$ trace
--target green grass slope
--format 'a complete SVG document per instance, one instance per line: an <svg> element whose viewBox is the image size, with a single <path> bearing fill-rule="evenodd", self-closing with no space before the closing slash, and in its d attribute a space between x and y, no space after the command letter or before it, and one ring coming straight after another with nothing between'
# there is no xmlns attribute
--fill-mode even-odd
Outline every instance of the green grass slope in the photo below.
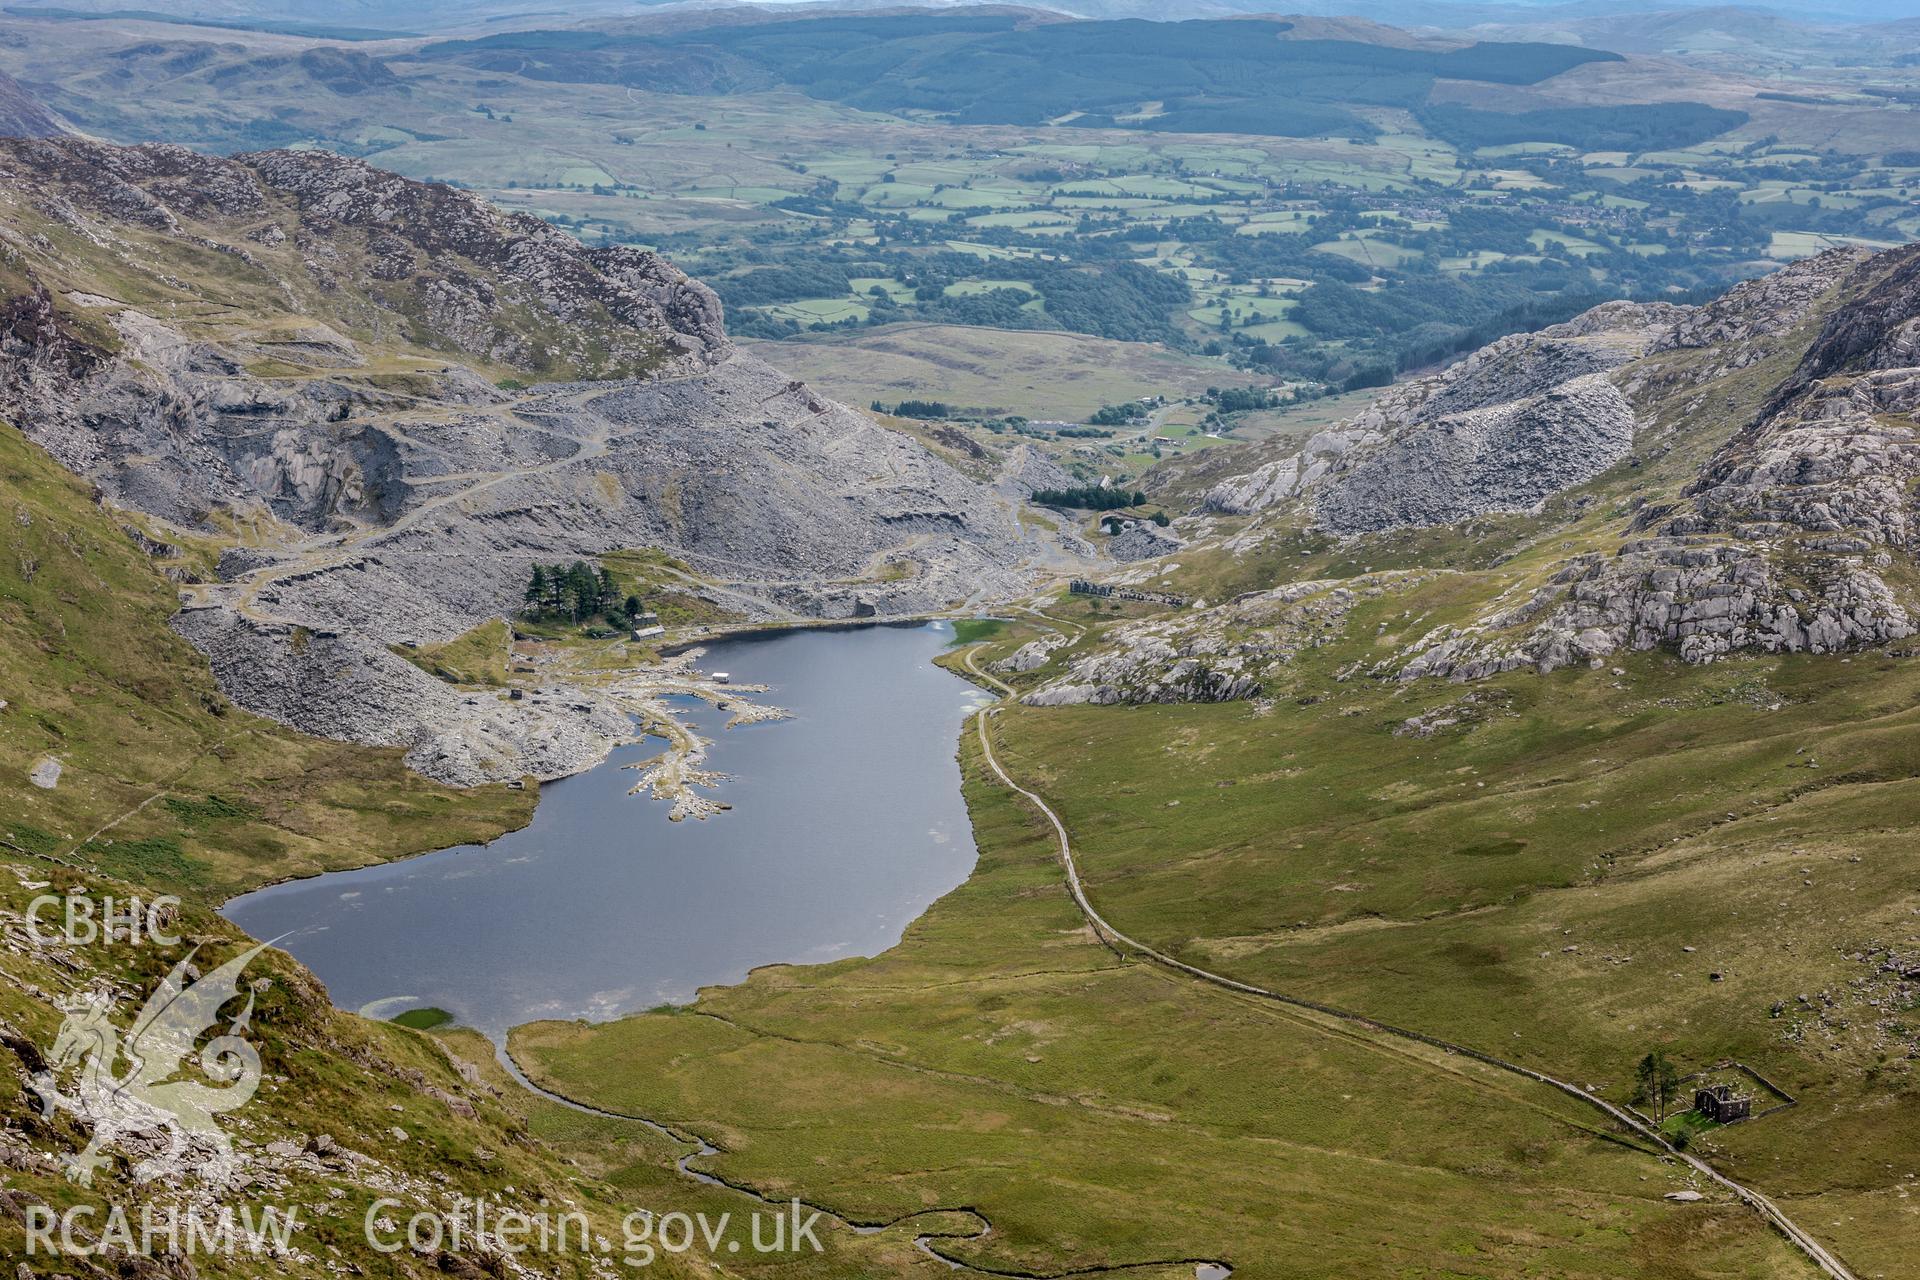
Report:
<svg viewBox="0 0 1920 1280"><path fill-rule="evenodd" d="M165 625L176 606L175 589L125 531L130 520L95 504L87 487L11 427L0 426L0 695L8 703L0 713L0 838L15 848L164 889L192 889L206 902L271 881L490 837L526 822L534 796L501 787L460 791L429 782L403 768L400 751L311 739L233 707L218 691L203 658ZM30 784L29 773L49 758L62 766L57 785L49 789Z"/></svg>
<svg viewBox="0 0 1920 1280"><path fill-rule="evenodd" d="M271 881L491 837L529 817L533 793L502 788L455 792L405 771L398 752L313 740L233 708L220 697L200 656L166 627L175 589L88 489L10 427L0 426L0 776L0 1162L0 1254L43 1276L278 1276L308 1265L374 1276L507 1275L505 1255L485 1243L384 1253L369 1248L363 1224L376 1197L398 1198L397 1223L417 1211L453 1214L457 1197L487 1196L528 1213L563 1205L587 1215L593 1233L619 1247L632 1212L730 1214L740 1234L763 1204L744 1193L692 1183L672 1166L694 1147L632 1121L587 1117L519 1090L491 1060L491 1046L420 1009L385 1024L334 1011L321 984L287 955L269 950L246 970L254 1000L248 1037L260 1052L265 1079L244 1110L222 1120L249 1166L249 1182L223 1190L177 1179L135 1184L128 1151L115 1147L90 1188L68 1182L57 1159L85 1147L92 1131L64 1111L45 1118L28 1086L64 1021L55 1000L83 990L111 990L120 1027L190 947L203 971L239 953L249 940L213 910L228 894ZM164 1214L194 1200L208 1208L296 1211L295 1257L29 1254L24 1217L31 1206L84 1210L82 1243L111 1207ZM180 895L174 945L34 943L26 918L42 894L151 898L161 892ZM784 1276L943 1275L946 1269L913 1248L911 1228L869 1238L828 1222L819 1231L825 1251L726 1257L730 1275ZM541 1254L539 1271L554 1278L603 1275L614 1260L577 1251ZM678 1277L715 1274L705 1255L656 1252L645 1274ZM49 757L63 766L54 788L35 787L28 775ZM43 932L58 929L58 911L37 914Z"/></svg>
<svg viewBox="0 0 1920 1280"><path fill-rule="evenodd" d="M1235 613L1191 611L1170 626L1226 629L1201 655L1291 653L1244 703L1009 709L994 722L1000 761L1065 821L1091 901L1116 930L1204 970L1469 1046L1630 1104L1637 1061L1662 1051L1687 1075L1747 1068L1795 1103L1733 1127L1684 1126L1694 1152L1767 1195L1863 1277L1903 1275L1920 1243L1914 1174L1920 1159L1920 894L1915 891L1920 672L1902 644L1848 655L1738 655L1691 667L1672 652L1619 653L1597 665L1458 683L1390 679L1422 636L1521 600L1581 553L1619 551L1646 505L1676 501L1789 373L1824 322L1829 297L1790 333L1650 357L1633 372L1639 428L1629 460L1529 513L1334 541L1283 509L1182 549L1151 584L1215 601L1292 580L1337 579L1352 597L1338 610L1307 598L1290 633L1232 635ZM959 1255L1016 1270L1217 1255L1256 1275L1799 1275L1808 1266L1755 1216L1711 1186L1691 1208L1664 1200L1688 1171L1566 1099L1466 1063L1119 958L1089 936L1066 894L1048 827L982 770L971 738L963 746L981 867L881 958L763 971L684 1010L597 1027L534 1025L514 1042L541 1074L581 1096L708 1126L725 1174L881 1217L905 1204L980 1206L997 1230ZM1034 689L1161 606L1067 596L981 644L981 658L1003 657L1050 625L1080 638L1012 683Z"/></svg>
<svg viewBox="0 0 1920 1280"><path fill-rule="evenodd" d="M761 969L743 986L708 990L693 1008L598 1025L540 1023L515 1032L513 1050L537 1077L602 1106L637 1110L700 1130L722 1150L702 1166L757 1187L817 1198L856 1218L880 1220L917 1208L973 1205L995 1224L990 1238L951 1246L951 1256L1018 1274L1212 1256L1254 1275L1783 1276L1806 1274L1784 1244L1738 1207L1715 1199L1685 1207L1662 1198L1687 1184L1679 1170L1564 1097L1461 1060L1124 962L1090 936L1063 890L1049 827L985 773L970 735L962 751L981 864L967 884L941 901L885 956L818 967ZM1030 721L1070 725L1086 751L1144 728L1134 716L1021 717L1006 739L1031 766ZM1178 848L1162 848L1160 864L1178 866Z"/></svg>
<svg viewBox="0 0 1920 1280"><path fill-rule="evenodd" d="M1090 895L1119 929L1201 966L1484 1049L1628 1100L1636 1059L1659 1048L1690 1072L1731 1058L1756 1069L1800 1100L1794 1109L1709 1135L1695 1146L1729 1173L1764 1190L1866 1275L1899 1274L1917 1239L1911 1196L1920 1108L1920 999L1884 966L1920 946L1911 797L1920 773L1920 670L1893 656L1743 658L1700 673L1664 655L1638 655L1614 669L1509 677L1471 687L1336 685L1309 705L1279 699L1263 714L1243 705L1014 712L1004 723L1006 765L1055 804L1075 836ZM1414 715L1458 720L1429 738L1404 731ZM1313 654L1328 676L1353 650Z"/></svg>

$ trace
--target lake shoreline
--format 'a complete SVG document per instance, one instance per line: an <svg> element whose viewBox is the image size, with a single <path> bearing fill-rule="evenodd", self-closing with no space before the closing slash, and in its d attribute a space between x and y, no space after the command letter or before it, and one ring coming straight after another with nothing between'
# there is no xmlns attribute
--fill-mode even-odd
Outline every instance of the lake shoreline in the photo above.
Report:
<svg viewBox="0 0 1920 1280"><path fill-rule="evenodd" d="M714 743L713 779L733 809L707 823L670 823L662 806L630 793L628 772L647 764L645 737L616 747L595 767L544 787L528 824L482 843L453 846L349 870L290 877L228 900L221 914L256 937L290 936L282 946L314 971L343 1010L396 998L449 1010L458 1022L499 1040L521 1023L579 1017L598 1022L696 998L703 987L734 985L765 966L805 965L886 950L939 897L966 882L977 856L954 745L984 693L961 673L933 662L954 642L947 620L886 619L759 631L713 644L740 683L766 683L796 714L775 733L731 732L716 723L727 715L708 703L673 712Z"/></svg>
<svg viewBox="0 0 1920 1280"><path fill-rule="evenodd" d="M679 657L695 649L763 637L771 638L790 633L854 631L877 627L909 628L952 619L946 614L915 614L860 620L835 619L818 622L791 622L737 625L659 647L657 653L661 659ZM238 890L216 905L223 915L228 905L253 893L336 874L404 862L463 846L442 846L408 851L388 858L348 867L327 868L288 874ZM667 736L649 729L624 740L610 740L605 751L568 772L544 779L530 777L518 781L521 789L533 792L537 806L544 788L598 769L616 749ZM527 821L515 827L504 828L490 837L467 843L482 849L524 830L534 819L530 811ZM648 663L636 663L633 670L644 670ZM473 788L449 788L468 792Z"/></svg>

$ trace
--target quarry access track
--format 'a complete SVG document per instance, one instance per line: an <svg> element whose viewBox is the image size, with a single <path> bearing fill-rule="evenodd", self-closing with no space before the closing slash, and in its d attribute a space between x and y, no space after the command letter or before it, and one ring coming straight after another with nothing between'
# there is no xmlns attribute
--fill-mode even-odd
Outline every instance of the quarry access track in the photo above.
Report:
<svg viewBox="0 0 1920 1280"><path fill-rule="evenodd" d="M565 457L525 466L439 477L461 482L458 487L437 494L391 524L346 535L327 535L304 543L289 560L272 564L241 576L237 610L258 620L279 621L259 608L258 597L262 590L285 579L347 564L376 545L416 526L425 517L501 483L575 467L606 454L613 432L612 424L589 412L591 401L607 393L604 386L592 384L558 393L550 389L536 390L495 408L496 413L509 417L522 409L551 408L556 400L597 424L574 441L578 449ZM664 382L688 380L678 377Z"/></svg>

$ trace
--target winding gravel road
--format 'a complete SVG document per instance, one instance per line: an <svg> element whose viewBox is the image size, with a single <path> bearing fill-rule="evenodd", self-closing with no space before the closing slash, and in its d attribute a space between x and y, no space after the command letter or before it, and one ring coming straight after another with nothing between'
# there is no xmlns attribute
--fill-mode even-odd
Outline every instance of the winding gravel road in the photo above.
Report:
<svg viewBox="0 0 1920 1280"><path fill-rule="evenodd" d="M1459 1054L1560 1091L1603 1113L1610 1119L1650 1141L1747 1204L1804 1253L1830 1280L1859 1280L1851 1270L1767 1197L1721 1174L1700 1158L1672 1147L1650 1124L1580 1087L1510 1061L1347 1010L1265 989L1188 964L1126 935L1103 918L1089 900L1078 871L1067 829L1055 811L1038 795L1017 783L994 755L988 725L1015 693L1011 686L980 669L975 662L976 647L962 656L969 673L1003 693L1003 704L982 709L975 718L984 760L1000 781L1031 803L1053 828L1069 893L1088 924L1111 946L1137 954L1161 966L1215 986L1328 1016L1383 1034Z"/></svg>

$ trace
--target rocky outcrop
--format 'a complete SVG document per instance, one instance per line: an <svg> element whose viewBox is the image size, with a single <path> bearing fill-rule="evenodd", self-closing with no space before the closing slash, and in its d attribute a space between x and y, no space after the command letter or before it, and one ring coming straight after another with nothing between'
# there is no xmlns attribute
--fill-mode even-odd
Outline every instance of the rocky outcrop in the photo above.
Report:
<svg viewBox="0 0 1920 1280"><path fill-rule="evenodd" d="M1642 356L1688 309L1662 304L1608 303L1540 332L1503 338L1430 378L1391 388L1355 417L1310 439L1300 450L1213 485L1202 502L1203 511L1250 516L1300 499L1314 522L1338 534L1447 523L1486 513L1530 510L1549 496L1594 477L1627 456L1635 428L1633 409L1605 375Z"/></svg>
<svg viewBox="0 0 1920 1280"><path fill-rule="evenodd" d="M1774 394L1768 413L1776 412L1818 381L1839 374L1897 374L1868 384L1872 411L1911 414L1917 407L1910 370L1920 366L1920 296L1920 252L1911 246L1873 258L1852 274L1861 285L1858 296L1832 311L1793 373Z"/></svg>
<svg viewBox="0 0 1920 1280"><path fill-rule="evenodd" d="M401 333L408 342L543 374L579 372L603 376L704 368L729 352L716 296L653 254L628 248L590 249L540 219L503 212L462 190L404 179L361 162L318 151L277 151L226 159L165 145L121 147L74 138L0 140L0 181L10 188L16 214L57 221L110 247L125 226L161 233L191 248L223 254L247 283L272 289L294 304L286 309ZM367 273L384 287L361 288Z"/></svg>
<svg viewBox="0 0 1920 1280"><path fill-rule="evenodd" d="M1359 425L1353 429L1316 432L1297 453L1273 460L1252 471L1220 481L1206 492L1201 505L1204 512L1232 515L1252 515L1301 495L1322 478L1354 444L1372 439L1377 434Z"/></svg>
<svg viewBox="0 0 1920 1280"><path fill-rule="evenodd" d="M1051 632L1020 647L1007 657L991 664L991 669L1002 674L1019 674L1035 670L1047 664L1052 658L1054 652L1070 643L1070 637L1061 632Z"/></svg>
<svg viewBox="0 0 1920 1280"><path fill-rule="evenodd" d="M27 223L54 215L95 236L113 266L129 225L199 249L208 232L302 310L294 319L265 315L237 341L200 336L173 319L96 294L69 304L118 340L114 353L76 339L45 291L0 312L1 412L114 499L186 525L252 506L311 534L354 536L359 554L276 580L260 600L291 622L379 627L384 638L440 638L508 607L531 560L594 555L618 547L664 546L788 611L840 617L934 607L1008 581L1028 534L1014 517L1022 485L1061 478L1036 455L1010 460L1007 496L982 487L917 445L730 348L713 294L655 255L628 249L589 250L541 221L503 214L464 192L413 182L322 152L271 152L230 161L168 147L122 148L63 140L0 143L0 164L22 177L8 208L23 262L39 260ZM351 323L390 308L409 340L526 367L567 367L569 349L645 363L652 377L530 393L497 389L458 364L421 370L402 388L355 374L378 344ZM350 289L346 270L365 256L386 284ZM258 376L247 356L299 366L302 376ZM872 587L848 587L898 550L905 555ZM318 322L303 304L317 290L334 322Z"/></svg>
<svg viewBox="0 0 1920 1280"><path fill-rule="evenodd" d="M1428 420L1538 396L1575 379L1613 369L1643 354L1665 331L1691 314L1690 309L1669 304L1647 304L1621 301L1599 305L1566 322L1533 333L1508 336L1470 354L1437 377L1435 390L1421 402L1421 415Z"/></svg>
<svg viewBox="0 0 1920 1280"><path fill-rule="evenodd" d="M1775 562L1756 548L1721 545L1694 546L1658 540L1632 544L1616 557L1591 556L1572 563L1518 611L1496 612L1477 626L1432 631L1397 661L1380 669L1404 681L1433 676L1466 681L1525 667L1544 673L1575 663L1596 664L1618 651L1672 647L1688 662L1704 663L1737 651L1837 653L1913 635L1913 620L1883 579L1855 559L1823 567L1818 581L1795 586ZM1547 617L1522 635L1504 636L1499 633L1544 611Z"/></svg>
<svg viewBox="0 0 1920 1280"><path fill-rule="evenodd" d="M1812 540L1820 550L1863 551L1878 545L1910 546L1915 533L1911 485L1920 472L1920 441L1913 428L1874 411L1890 401L1920 403L1920 370L1895 376L1871 375L1845 386L1823 385L1767 422L1765 429L1739 436L1716 454L1699 480L1687 490L1692 508L1667 520L1662 531L1675 536L1715 531L1753 540L1799 531L1840 536Z"/></svg>
<svg viewBox="0 0 1920 1280"><path fill-rule="evenodd" d="M189 526L224 508L265 505L291 523L322 529L336 519L379 519L396 495L387 488L391 459L376 422L415 401L372 385L323 378L271 382L250 377L237 357L133 309L118 309L107 321L121 348L113 356L45 328L37 345L0 342L0 410L70 469L87 476L120 502Z"/></svg>
<svg viewBox="0 0 1920 1280"><path fill-rule="evenodd" d="M1066 540L1019 519L1026 483L1057 480L1036 456L1010 462L1003 492L967 476L905 434L887 430L730 346L714 295L654 254L623 248L590 250L542 222L502 213L464 192L413 182L322 152L273 152L227 160L169 147L122 148L65 139L0 142L0 250L15 269L61 282L0 301L0 412L112 501L218 538L244 523L257 535L220 558L221 583L196 585L178 629L207 653L223 686L240 705L321 736L404 748L416 769L457 784L577 770L633 730L625 713L590 695L576 711L456 690L392 654L390 647L446 641L517 609L532 563L591 559L615 549L661 548L689 566L690 583L745 617L869 617L933 609L1030 586L1029 560L1056 559ZM223 273L219 323L201 325L196 278L211 257ZM539 381L562 371L594 381ZM41 233L57 223L66 250Z"/></svg>
<svg viewBox="0 0 1920 1280"><path fill-rule="evenodd" d="M1920 603L1911 596L1920 511L1920 247L1878 253L1841 248L1738 286L1702 308L1612 302L1540 333L1499 340L1438 376L1387 390L1369 409L1295 453L1213 486L1202 508L1255 519L1226 529L1218 548L1241 556L1275 531L1310 524L1349 539L1406 526L1459 523L1483 512L1541 510L1543 500L1585 481L1615 510L1616 545L1530 569L1469 621L1434 627L1370 669L1378 677L1474 679L1516 669L1549 670L1662 647L1695 664L1743 652L1838 653L1905 640L1920 629ZM1706 461L1677 469L1660 461L1682 448ZM1754 369L1767 368L1776 385L1755 384ZM1588 513L1583 541L1599 532Z"/></svg>
<svg viewBox="0 0 1920 1280"><path fill-rule="evenodd" d="M1774 341L1788 334L1809 318L1820 301L1872 256L1871 251L1857 246L1832 249L1737 286L1721 297L1693 310L1652 343L1649 353L1711 349L1710 365L1715 374L1744 368L1771 353Z"/></svg>
<svg viewBox="0 0 1920 1280"><path fill-rule="evenodd" d="M1602 373L1575 377L1535 396L1423 420L1348 465L1322 488L1317 503L1318 522L1336 534L1451 523L1490 512L1527 512L1554 494L1597 476L1630 453L1635 427L1633 409Z"/></svg>
<svg viewBox="0 0 1920 1280"><path fill-rule="evenodd" d="M406 485L387 421L402 410L495 405L507 398L463 366L419 367L406 386L363 377L255 377L248 361L266 358L308 371L352 370L370 363L364 352L453 352L528 370L692 376L730 356L715 296L655 255L627 249L590 250L538 220L502 214L469 194L403 179L336 156L285 151L229 161L167 146L122 148L74 139L0 142L0 245L19 265L69 279L91 272L108 284L98 293L36 291L0 303L0 410L73 469L96 479L114 497L184 524L226 507L265 501L279 517L313 529L333 521L390 519ZM208 250L231 260L237 307L254 306L204 335L177 316L199 311L188 270L204 267ZM57 222L92 248L60 262L39 229ZM106 293L167 300L135 306ZM136 248L135 232L160 238Z"/></svg>
<svg viewBox="0 0 1920 1280"><path fill-rule="evenodd" d="M1036 706L1131 703L1220 702L1258 697L1298 653L1339 637L1355 602L1381 593L1383 576L1346 582L1308 581L1244 595L1218 606L1122 624L1103 635L1100 644L1072 660L1066 672L1022 697L1023 703Z"/></svg>
<svg viewBox="0 0 1920 1280"><path fill-rule="evenodd" d="M1741 651L1835 653L1905 639L1916 632L1914 609L1894 586L1916 549L1915 490L1920 470L1920 251L1906 248L1866 262L1855 252L1835 253L1780 273L1785 281L1744 285L1712 308L1717 318L1704 330L1690 328L1689 342L1715 335L1735 347L1781 332L1764 299L1808 321L1811 289L1855 294L1830 313L1793 373L1767 399L1753 422L1720 446L1677 502L1649 504L1633 521L1634 529L1655 535L1630 539L1614 555L1589 554L1570 561L1517 608L1495 611L1470 627L1434 632L1403 657L1402 679L1431 675L1470 678L1519 667L1547 670L1621 651L1669 647L1696 664Z"/></svg>

